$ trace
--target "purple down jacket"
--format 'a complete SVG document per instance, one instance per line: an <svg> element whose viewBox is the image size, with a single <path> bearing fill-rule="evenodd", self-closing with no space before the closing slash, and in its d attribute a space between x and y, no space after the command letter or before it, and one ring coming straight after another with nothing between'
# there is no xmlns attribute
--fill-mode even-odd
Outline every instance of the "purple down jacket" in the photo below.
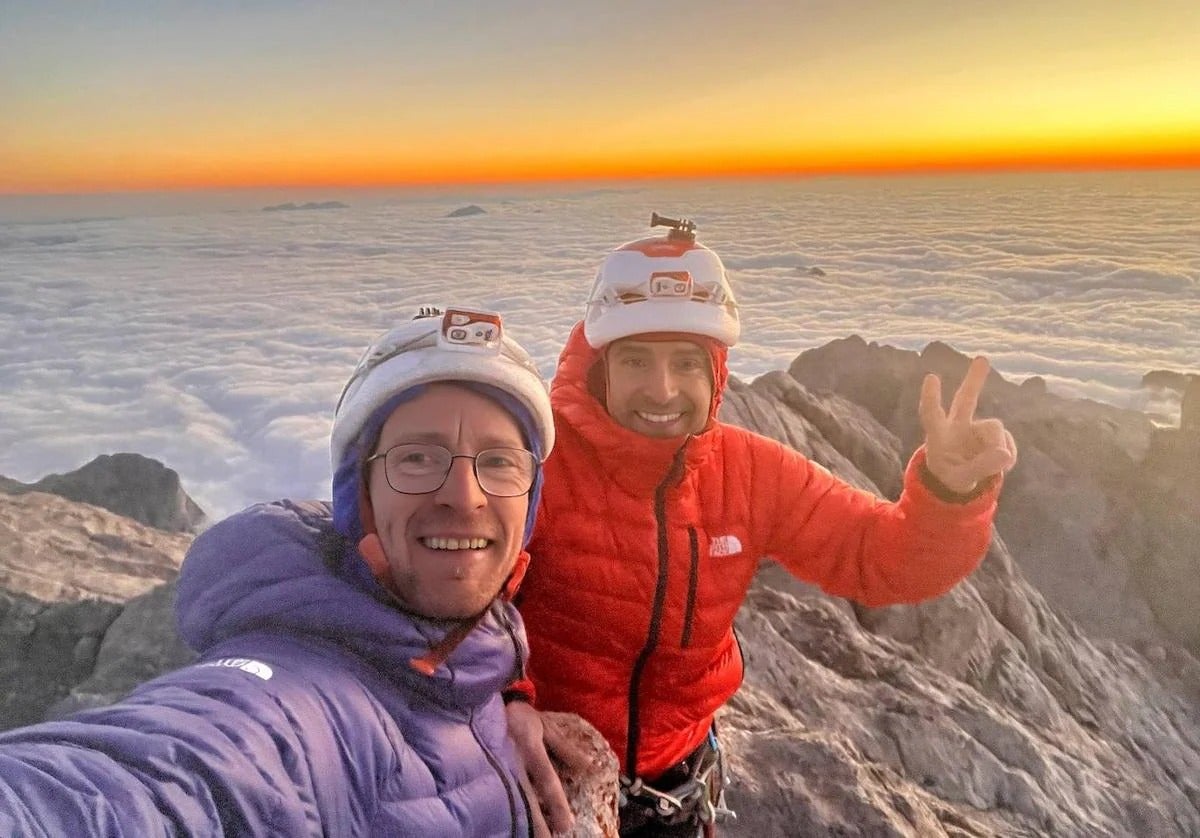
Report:
<svg viewBox="0 0 1200 838"><path fill-rule="evenodd" d="M214 526L196 539L181 570L177 610L182 637L202 655L197 663L146 683L117 705L0 734L0 836L459 836L526 836L530 830L527 804L515 778L516 766L499 691L517 675L527 649L516 609L498 602L432 677L421 676L407 665L447 631L447 625L415 618L388 603L353 548L328 564L319 550L331 520L328 504L281 502L253 507Z"/></svg>

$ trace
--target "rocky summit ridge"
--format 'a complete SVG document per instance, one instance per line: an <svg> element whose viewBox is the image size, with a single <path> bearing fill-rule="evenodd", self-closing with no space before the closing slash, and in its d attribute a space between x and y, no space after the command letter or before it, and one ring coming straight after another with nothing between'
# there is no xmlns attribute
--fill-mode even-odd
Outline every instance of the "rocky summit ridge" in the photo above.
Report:
<svg viewBox="0 0 1200 838"><path fill-rule="evenodd" d="M1001 417L1019 442L1020 462L1006 480L992 543L978 571L947 595L921 605L868 610L810 588L766 563L736 624L747 662L745 683L719 719L732 776L728 800L739 816L720 831L730 836L1175 836L1200 834L1200 619L1192 604L1200 600L1200 428L1157 428L1142 414L1052 395L1035 381L1018 385L993 372L981 399L980 413ZM17 485L20 494L0 499L0 685L0 728L112 700L134 684L190 659L172 629L172 580L190 537L183 525L173 534ZM944 343L911 353L851 337L802 354L787 369L730 385L721 418L786 442L854 484L891 498L899 492L901 467L920 439L916 397L925 371L937 372L952 393L968 361ZM613 761L599 751L570 789L581 817L576 835L612 835Z"/></svg>

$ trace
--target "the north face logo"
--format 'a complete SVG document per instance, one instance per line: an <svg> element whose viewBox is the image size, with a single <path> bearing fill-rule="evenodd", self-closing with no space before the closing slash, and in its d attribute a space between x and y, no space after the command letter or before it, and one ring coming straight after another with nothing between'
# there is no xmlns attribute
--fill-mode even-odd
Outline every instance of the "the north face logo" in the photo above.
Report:
<svg viewBox="0 0 1200 838"><path fill-rule="evenodd" d="M233 668L241 670L256 676L264 680L270 680L273 675L273 670L269 665L257 660L242 658L225 658L196 665L200 667L210 667Z"/></svg>
<svg viewBox="0 0 1200 838"><path fill-rule="evenodd" d="M742 544L736 535L729 534L713 537L710 542L710 556L715 557L722 557L736 555L742 552Z"/></svg>

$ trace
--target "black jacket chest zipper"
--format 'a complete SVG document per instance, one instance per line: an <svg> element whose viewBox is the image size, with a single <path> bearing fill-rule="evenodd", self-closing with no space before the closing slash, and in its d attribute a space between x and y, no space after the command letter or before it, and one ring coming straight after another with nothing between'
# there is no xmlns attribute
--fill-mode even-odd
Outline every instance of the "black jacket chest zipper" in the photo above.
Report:
<svg viewBox="0 0 1200 838"><path fill-rule="evenodd" d="M670 487L682 477L687 441L677 451L665 476L655 489L654 504L657 538L658 573L648 631L647 639L634 664L629 687L627 739L625 767L627 777L637 777L638 741L640 737L640 684L645 667L651 655L657 647L661 629L663 607L667 590L669 562L669 544L666 511L667 493Z"/></svg>
<svg viewBox="0 0 1200 838"><path fill-rule="evenodd" d="M688 530L690 554L690 564L688 590L683 626L680 644L682 648L687 648L690 644L692 632L698 584L699 564L699 558L698 535L695 527L689 526Z"/></svg>

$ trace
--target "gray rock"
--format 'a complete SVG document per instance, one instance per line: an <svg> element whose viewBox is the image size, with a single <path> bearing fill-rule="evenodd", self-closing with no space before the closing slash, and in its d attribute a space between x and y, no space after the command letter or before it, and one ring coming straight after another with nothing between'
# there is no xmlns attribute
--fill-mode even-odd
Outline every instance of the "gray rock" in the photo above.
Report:
<svg viewBox="0 0 1200 838"><path fill-rule="evenodd" d="M1200 434L1188 429L1155 429L1147 456L1131 477L1131 484L1120 515L1113 515L1105 547L1108 551L1130 556L1134 564L1133 576L1158 621L1174 637L1195 653L1200 653L1200 612L1195 605L1200 599L1200 497Z"/></svg>
<svg viewBox="0 0 1200 838"><path fill-rule="evenodd" d="M448 218L455 218L472 216L486 213L486 210L477 205L472 204L466 206L460 207L449 212L446 216Z"/></svg>
<svg viewBox="0 0 1200 838"><path fill-rule="evenodd" d="M866 342L861 337L852 336L803 353L790 364L788 374L811 392L833 392L867 409L882 426L893 429L892 418L919 367L919 359L914 353Z"/></svg>
<svg viewBox="0 0 1200 838"><path fill-rule="evenodd" d="M1180 429L1186 431L1194 433L1200 433L1200 375L1194 375L1184 390L1181 403Z"/></svg>
<svg viewBox="0 0 1200 838"><path fill-rule="evenodd" d="M1045 380L1040 376L1031 376L1020 383L1020 387L1026 392L1038 395L1044 395L1048 392Z"/></svg>
<svg viewBox="0 0 1200 838"><path fill-rule="evenodd" d="M59 718L80 710L109 704L118 700L140 683L189 663L195 659L195 654L179 639L175 626L174 604L176 584L171 582L159 586L127 603L105 631L97 653L93 651L94 666L89 667L90 674L70 688L69 695L46 711L45 718Z"/></svg>
<svg viewBox="0 0 1200 838"><path fill-rule="evenodd" d="M177 473L156 460L132 453L119 453L99 456L77 470L64 474L52 474L32 484L24 484L4 478L8 485L0 484L0 489L12 494L33 491L58 495L74 501L92 504L159 529L177 532L194 532L203 526L206 519L204 512L183 489Z"/></svg>
<svg viewBox="0 0 1200 838"><path fill-rule="evenodd" d="M1029 585L1007 544L997 537L979 570L950 593L923 605L862 609L801 584L773 565L763 570L738 618L738 636L747 660L747 679L720 719L734 778L728 800L740 817L723 835L1063 835L1200 835L1200 679L1200 663L1162 632L1144 606L1142 631L1155 638L1145 657L1133 646L1090 638ZM1078 471L1090 456L1126 451L1115 463L1092 466L1082 487L1119 477L1136 481L1141 426L1125 426L1104 412L1072 414L1063 439L1029 445L1047 460ZM741 394L728 402L731 418L746 418L751 429L801 438L811 450L822 450L821 434L804 414L806 400L790 397L797 409L748 405ZM1114 568L1093 565L1097 578L1085 577L1074 549L1055 552L1063 577L1088 578L1087 593L1094 593ZM1033 552L1053 553L1071 523L1069 510L1058 528L1040 528L1026 543ZM936 346L923 360L952 379L959 359ZM862 386L870 370L824 370L825 378ZM1042 405L1017 405L1014 415L1036 431ZM997 380L987 405L996 409L1016 388ZM1164 514L1178 516L1190 501L1177 495L1163 506ZM902 424L904 407L883 400L876 407ZM911 383L884 382L884 392L916 395ZM1113 618L1093 620L1111 637ZM1086 450L1067 458L1072 441ZM1057 497L1048 508L1064 508Z"/></svg>
<svg viewBox="0 0 1200 838"><path fill-rule="evenodd" d="M47 603L25 595L0 590L0 730L40 721L46 708L66 696L72 687L90 674L104 633L120 613L121 604L90 600L71 602Z"/></svg>
<svg viewBox="0 0 1200 838"><path fill-rule="evenodd" d="M1014 435L1021 453L1018 465L1006 478L996 524L1033 587L1095 635L1140 645L1157 643L1167 635L1200 651L1191 623L1200 628L1200 615L1193 621L1163 620L1158 613L1182 614L1197 593L1189 582L1200 577L1196 572L1171 587L1150 578L1152 566L1200 567L1200 530L1193 537L1179 538L1178 527L1168 542L1154 536L1158 510L1185 508L1164 499L1173 489L1150 490L1154 475L1178 482L1180 470L1146 465L1154 428L1145 415L1085 400L1070 400L1007 382L993 370L980 397L979 416L999 416ZM969 358L936 341L919 354L850 338L801 354L788 371L806 389L835 392L866 407L877 420L900 439L905 457L923 438L917 413L920 382L927 371L940 375L946 400L962 380Z"/></svg>
<svg viewBox="0 0 1200 838"><path fill-rule="evenodd" d="M1141 387L1155 389L1168 389L1183 394L1192 376L1187 373L1160 369L1151 371L1142 376Z"/></svg>
<svg viewBox="0 0 1200 838"><path fill-rule="evenodd" d="M0 495L0 729L39 721L46 710L101 670L107 703L135 679L148 676L178 661L173 618L166 606L147 618L138 602L127 616L124 603L176 578L189 536L159 531L99 508L35 491L16 496ZM138 623L142 627L128 632L121 627ZM119 665L110 662L114 656L128 661Z"/></svg>

